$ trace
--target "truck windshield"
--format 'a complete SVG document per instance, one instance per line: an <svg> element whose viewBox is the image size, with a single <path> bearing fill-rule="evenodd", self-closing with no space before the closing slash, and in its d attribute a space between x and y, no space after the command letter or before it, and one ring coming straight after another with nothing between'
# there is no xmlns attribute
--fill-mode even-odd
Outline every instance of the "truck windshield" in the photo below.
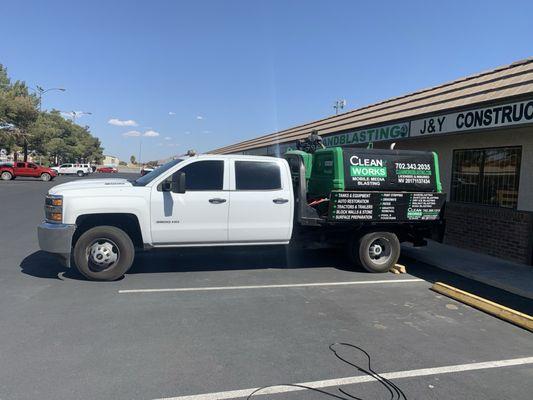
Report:
<svg viewBox="0 0 533 400"><path fill-rule="evenodd" d="M168 170L177 164L183 161L183 159L176 159L167 163L162 166L155 169L149 173L135 180L131 181L133 185L138 186L144 186L160 175Z"/></svg>

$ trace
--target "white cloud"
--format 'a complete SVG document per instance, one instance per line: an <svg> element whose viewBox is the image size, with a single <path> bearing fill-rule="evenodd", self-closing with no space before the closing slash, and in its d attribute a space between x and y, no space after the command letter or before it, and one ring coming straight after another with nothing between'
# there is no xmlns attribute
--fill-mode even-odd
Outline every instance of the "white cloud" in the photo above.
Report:
<svg viewBox="0 0 533 400"><path fill-rule="evenodd" d="M176 113L171 111L167 113L169 114L167 115L171 116L176 115Z"/></svg>
<svg viewBox="0 0 533 400"><path fill-rule="evenodd" d="M135 130L131 130L131 131L126 132L122 134L123 136L128 137L137 137L141 136L141 132Z"/></svg>
<svg viewBox="0 0 533 400"><path fill-rule="evenodd" d="M188 131L183 132L187 135L192 134L190 133L192 132Z"/></svg>
<svg viewBox="0 0 533 400"><path fill-rule="evenodd" d="M164 137L164 140L168 140L166 141L172 140L172 137L168 136Z"/></svg>
<svg viewBox="0 0 533 400"><path fill-rule="evenodd" d="M199 115L197 115L196 118L198 120L202 120L205 118L203 116Z"/></svg>
<svg viewBox="0 0 533 400"><path fill-rule="evenodd" d="M204 130L203 132L204 134L208 134L212 132L209 130Z"/></svg>
<svg viewBox="0 0 533 400"><path fill-rule="evenodd" d="M143 136L148 137L157 137L161 135L157 132L153 130L148 130L144 132Z"/></svg>
<svg viewBox="0 0 533 400"><path fill-rule="evenodd" d="M109 120L108 123L115 126L129 126L133 127L138 126L137 122L133 120L122 120L115 118L113 118Z"/></svg>

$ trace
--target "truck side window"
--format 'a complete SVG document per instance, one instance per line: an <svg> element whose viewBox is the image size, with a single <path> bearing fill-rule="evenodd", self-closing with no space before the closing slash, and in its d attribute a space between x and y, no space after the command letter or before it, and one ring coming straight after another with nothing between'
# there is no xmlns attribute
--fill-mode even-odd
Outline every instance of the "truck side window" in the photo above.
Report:
<svg viewBox="0 0 533 400"><path fill-rule="evenodd" d="M224 161L220 160L207 160L205 161L198 161L186 166L181 169L186 175L186 191L208 191L223 190Z"/></svg>
<svg viewBox="0 0 533 400"><path fill-rule="evenodd" d="M19 163L21 162L17 163L17 168L25 168L25 164L23 163Z"/></svg>
<svg viewBox="0 0 533 400"><path fill-rule="evenodd" d="M245 161L235 161L236 190L272 190L281 189L281 178L279 166L277 163L269 162Z"/></svg>

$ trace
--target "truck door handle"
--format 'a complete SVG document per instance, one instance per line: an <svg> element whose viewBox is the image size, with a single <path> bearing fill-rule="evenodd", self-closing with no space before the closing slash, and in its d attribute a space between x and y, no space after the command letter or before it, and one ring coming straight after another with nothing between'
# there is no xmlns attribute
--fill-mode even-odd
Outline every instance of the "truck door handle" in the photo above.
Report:
<svg viewBox="0 0 533 400"><path fill-rule="evenodd" d="M278 199L273 199L273 202L276 204L283 204L288 202L290 200L282 198L276 198Z"/></svg>
<svg viewBox="0 0 533 400"><path fill-rule="evenodd" d="M218 204L225 203L226 201L226 199L220 198L212 198L214 199L209 199L209 202L213 204Z"/></svg>

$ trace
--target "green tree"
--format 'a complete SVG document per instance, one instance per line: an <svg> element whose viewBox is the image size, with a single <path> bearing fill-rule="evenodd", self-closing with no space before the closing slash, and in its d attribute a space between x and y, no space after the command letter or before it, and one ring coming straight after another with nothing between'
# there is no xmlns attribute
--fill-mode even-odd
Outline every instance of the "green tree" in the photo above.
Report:
<svg viewBox="0 0 533 400"><path fill-rule="evenodd" d="M136 164L136 157L133 155L131 155L130 159L130 163L132 164Z"/></svg>
<svg viewBox="0 0 533 400"><path fill-rule="evenodd" d="M11 82L5 67L0 64L0 147L12 151L19 145L23 150L26 161L29 150L34 153L55 161L69 161L100 162L103 158L103 151L100 140L93 136L87 126L83 127L63 118L56 109L49 112L38 112L38 98L34 95L30 94L25 83L21 81Z"/></svg>

